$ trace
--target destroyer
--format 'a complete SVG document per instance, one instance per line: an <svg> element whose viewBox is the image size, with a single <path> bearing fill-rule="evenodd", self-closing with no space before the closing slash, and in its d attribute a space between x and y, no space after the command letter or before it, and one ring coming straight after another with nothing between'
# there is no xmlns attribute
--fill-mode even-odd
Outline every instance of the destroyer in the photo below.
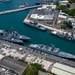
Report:
<svg viewBox="0 0 75 75"><path fill-rule="evenodd" d="M14 28L12 27L10 32L9 33L10 35L11 33L13 37L17 39L25 41L29 41L31 39L29 37L25 36L19 34L18 32L14 31Z"/></svg>
<svg viewBox="0 0 75 75"><path fill-rule="evenodd" d="M2 32L0 29L0 39L11 42L19 44L23 44L23 41L18 39L13 38L13 36L12 35L7 33L7 32L2 30Z"/></svg>
<svg viewBox="0 0 75 75"><path fill-rule="evenodd" d="M67 59L75 60L75 56L71 54L61 51L60 50L59 48L55 48L53 44L50 48L50 46L48 46L41 44L31 44L30 47L37 50L50 54L60 57Z"/></svg>
<svg viewBox="0 0 75 75"><path fill-rule="evenodd" d="M33 22L29 21L31 22L26 22L24 23L32 27L33 27L42 31L46 31L46 28L39 25L38 24L37 22Z"/></svg>
<svg viewBox="0 0 75 75"><path fill-rule="evenodd" d="M23 44L23 41L29 41L31 39L29 37L21 35L15 31L14 30L13 26L10 31L6 30L0 30L0 39L11 42L19 44Z"/></svg>
<svg viewBox="0 0 75 75"><path fill-rule="evenodd" d="M57 36L64 39L69 40L75 42L75 35L74 37L73 33L69 34L67 33L55 31L51 31L50 35L51 34Z"/></svg>

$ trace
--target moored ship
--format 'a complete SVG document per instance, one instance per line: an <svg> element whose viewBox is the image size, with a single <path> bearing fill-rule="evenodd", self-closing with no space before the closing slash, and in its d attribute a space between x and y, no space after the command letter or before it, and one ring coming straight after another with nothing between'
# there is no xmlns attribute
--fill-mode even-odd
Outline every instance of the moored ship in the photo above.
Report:
<svg viewBox="0 0 75 75"><path fill-rule="evenodd" d="M0 39L3 40L11 42L18 44L23 44L23 41L18 39L13 38L13 36L11 35L9 35L5 32L7 31L4 31L0 33Z"/></svg>
<svg viewBox="0 0 75 75"><path fill-rule="evenodd" d="M30 26L42 31L46 31L47 29L46 28L41 26L36 22L30 22L32 21L28 22L23 22L26 24L29 26Z"/></svg>
<svg viewBox="0 0 75 75"><path fill-rule="evenodd" d="M41 44L31 44L30 47L37 50L50 54L60 57L67 59L75 60L75 55L73 55L62 51L61 52L59 48L55 48L54 45L50 46L48 46Z"/></svg>
<svg viewBox="0 0 75 75"><path fill-rule="evenodd" d="M22 41L29 41L31 39L29 37L25 36L19 34L18 32L14 31L13 26L10 31L6 30L0 30L0 39L3 40L15 43L19 44L23 44L24 42Z"/></svg>
<svg viewBox="0 0 75 75"><path fill-rule="evenodd" d="M13 35L12 36L16 39L22 40L25 41L29 41L31 39L29 37L22 35L21 36L18 32L14 31L13 27L12 27L10 32L8 33Z"/></svg>
<svg viewBox="0 0 75 75"><path fill-rule="evenodd" d="M50 34L54 35L61 38L74 42L75 42L75 37L72 32L70 35L69 33L60 32L56 31L51 31Z"/></svg>

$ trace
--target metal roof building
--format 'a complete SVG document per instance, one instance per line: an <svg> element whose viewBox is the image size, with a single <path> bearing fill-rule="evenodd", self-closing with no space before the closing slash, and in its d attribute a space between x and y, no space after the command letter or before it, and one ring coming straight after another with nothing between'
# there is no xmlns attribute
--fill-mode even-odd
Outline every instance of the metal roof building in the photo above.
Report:
<svg viewBox="0 0 75 75"><path fill-rule="evenodd" d="M1 61L1 66L6 68L10 70L12 70L19 74L20 75L22 75L24 71L28 66L28 64L21 62L12 58L8 57L4 57Z"/></svg>
<svg viewBox="0 0 75 75"><path fill-rule="evenodd" d="M45 20L53 20L54 18L54 14L48 15L43 15L33 14L29 17L36 19Z"/></svg>
<svg viewBox="0 0 75 75"><path fill-rule="evenodd" d="M75 75L75 68L62 64L59 63L55 63L53 66L52 70L50 71L58 75Z"/></svg>
<svg viewBox="0 0 75 75"><path fill-rule="evenodd" d="M69 73L65 71L61 70L57 68L55 68L53 67L51 72L56 74L59 75L75 75L70 73Z"/></svg>

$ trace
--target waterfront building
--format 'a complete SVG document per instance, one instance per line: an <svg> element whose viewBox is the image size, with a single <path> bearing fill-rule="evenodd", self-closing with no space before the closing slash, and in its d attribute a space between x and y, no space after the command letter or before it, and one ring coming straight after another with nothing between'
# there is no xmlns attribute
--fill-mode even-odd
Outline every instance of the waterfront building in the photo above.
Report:
<svg viewBox="0 0 75 75"><path fill-rule="evenodd" d="M52 68L51 72L52 72L58 75L75 75L75 68L62 64L58 63L55 63Z"/></svg>
<svg viewBox="0 0 75 75"><path fill-rule="evenodd" d="M41 7L36 9L31 12L30 19L37 21L42 23L42 21L45 23L49 24L53 24L54 19L55 17L55 13L56 5L44 5Z"/></svg>
<svg viewBox="0 0 75 75"><path fill-rule="evenodd" d="M67 0L62 0L64 1L59 1L60 6L61 5L65 5L69 3L69 1Z"/></svg>

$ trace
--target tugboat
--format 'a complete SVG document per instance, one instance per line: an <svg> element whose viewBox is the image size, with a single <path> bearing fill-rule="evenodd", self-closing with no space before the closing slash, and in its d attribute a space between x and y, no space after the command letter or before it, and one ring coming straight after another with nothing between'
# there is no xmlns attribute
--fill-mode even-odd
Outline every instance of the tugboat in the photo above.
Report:
<svg viewBox="0 0 75 75"><path fill-rule="evenodd" d="M75 42L75 36L74 36L72 31L71 35L67 33L55 31L51 31L50 34L54 35L61 38L74 42Z"/></svg>
<svg viewBox="0 0 75 75"><path fill-rule="evenodd" d="M47 29L46 28L41 26L36 22L35 21L33 22L29 21L31 22L25 22L26 25L27 23L27 25L35 28L42 31L46 31Z"/></svg>
<svg viewBox="0 0 75 75"><path fill-rule="evenodd" d="M57 56L63 58L73 60L75 60L75 55L73 55L62 51L61 52L59 48L55 48L55 46L54 45L50 46L45 45L41 44L31 44L29 47L43 52Z"/></svg>

